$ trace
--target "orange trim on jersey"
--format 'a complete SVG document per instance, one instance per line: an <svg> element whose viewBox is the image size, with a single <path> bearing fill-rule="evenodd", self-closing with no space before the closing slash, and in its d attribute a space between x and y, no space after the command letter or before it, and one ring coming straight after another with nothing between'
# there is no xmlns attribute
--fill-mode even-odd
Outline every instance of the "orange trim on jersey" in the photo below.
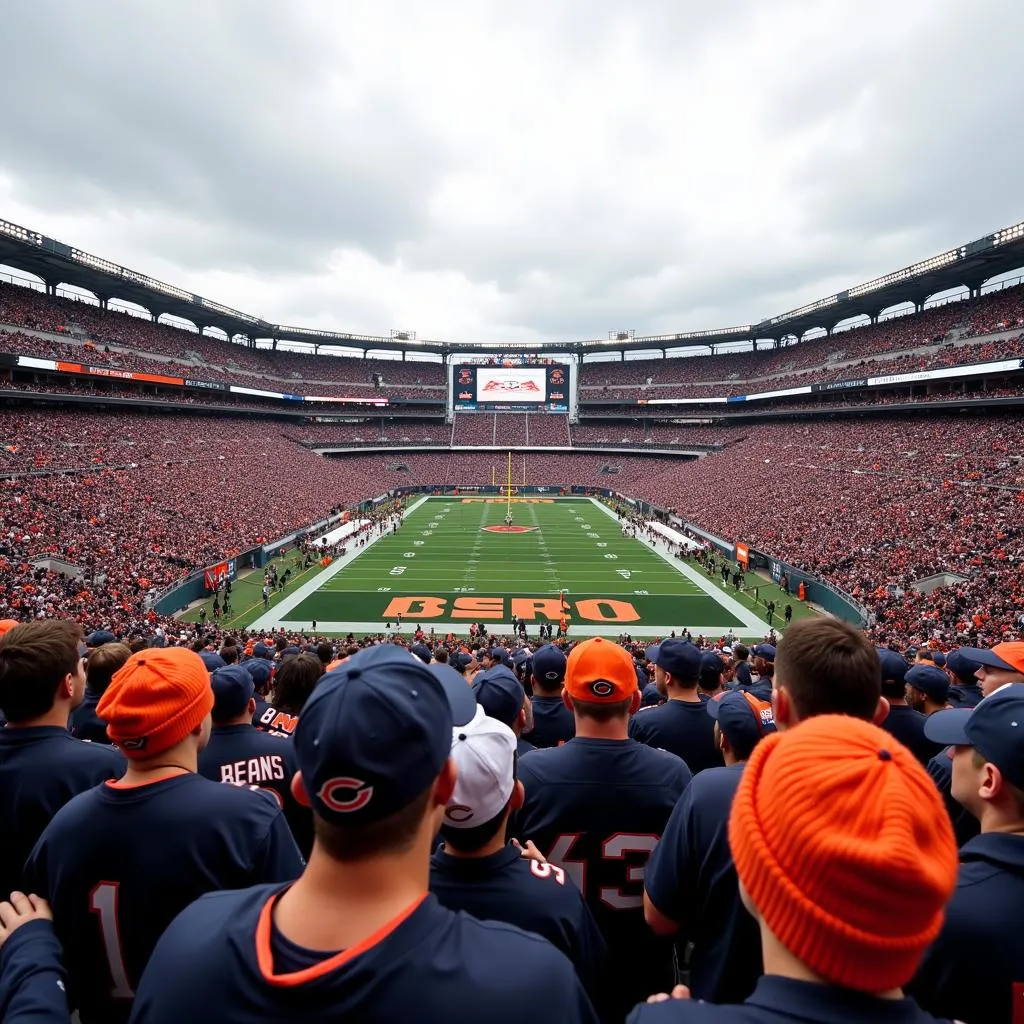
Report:
<svg viewBox="0 0 1024 1024"><path fill-rule="evenodd" d="M317 979L339 968L384 940L408 918L421 904L428 894L423 894L398 915L355 946L329 957L310 967L296 972L278 975L274 973L272 946L272 916L273 908L282 893L278 893L271 897L263 907L258 920L256 932L256 950L259 969L266 982L277 987L294 987Z"/></svg>
<svg viewBox="0 0 1024 1024"><path fill-rule="evenodd" d="M113 789L124 790L137 789L152 785L178 777L184 774L190 774L187 769L173 770L169 774L138 782L126 783L123 779L115 780L107 780L106 785Z"/></svg>

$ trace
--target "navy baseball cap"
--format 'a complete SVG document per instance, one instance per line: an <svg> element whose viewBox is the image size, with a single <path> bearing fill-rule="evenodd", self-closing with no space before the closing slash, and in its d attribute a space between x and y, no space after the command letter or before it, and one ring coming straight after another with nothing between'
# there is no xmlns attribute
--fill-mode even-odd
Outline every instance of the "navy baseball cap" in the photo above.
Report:
<svg viewBox="0 0 1024 1024"><path fill-rule="evenodd" d="M910 667L907 671L905 677L906 685L923 692L933 700L944 703L947 699L949 694L950 682L949 678L943 670L933 665L920 664Z"/></svg>
<svg viewBox="0 0 1024 1024"><path fill-rule="evenodd" d="M214 698L212 714L215 721L223 721L241 714L247 707L249 700L253 697L255 689L254 679L243 666L234 664L221 667L212 672L210 677Z"/></svg>
<svg viewBox="0 0 1024 1024"><path fill-rule="evenodd" d="M707 701L706 708L709 715L716 720L737 756L743 758L749 755L762 737L776 731L771 705L744 691L728 690Z"/></svg>
<svg viewBox="0 0 1024 1024"><path fill-rule="evenodd" d="M702 653L694 644L681 640L667 639L660 644L655 664L670 674L676 679L689 681L699 679L702 665Z"/></svg>
<svg viewBox="0 0 1024 1024"><path fill-rule="evenodd" d="M220 668L226 667L226 662L218 653L210 651L204 650L198 653L207 671L211 673Z"/></svg>
<svg viewBox="0 0 1024 1024"><path fill-rule="evenodd" d="M472 656L464 652L459 652L451 656L449 664L453 666L459 673L464 673L473 660Z"/></svg>
<svg viewBox="0 0 1024 1024"><path fill-rule="evenodd" d="M945 666L947 662L946 656L941 651L933 651L933 661L935 665L941 668Z"/></svg>
<svg viewBox="0 0 1024 1024"><path fill-rule="evenodd" d="M442 684L425 665L395 645L378 645L361 651L321 678L303 709L293 739L303 783L315 813L333 824L368 824L386 818L407 806L433 783L450 755L453 721L451 708Z"/></svg>
<svg viewBox="0 0 1024 1024"><path fill-rule="evenodd" d="M754 647L752 652L755 657L759 657L768 662L774 663L776 655L776 647L767 643L763 643Z"/></svg>
<svg viewBox="0 0 1024 1024"><path fill-rule="evenodd" d="M656 662L661 646L660 644L654 644L647 647L644 652L644 656L648 662Z"/></svg>
<svg viewBox="0 0 1024 1024"><path fill-rule="evenodd" d="M90 648L95 648L105 644L118 642L118 637L112 632L108 630L97 630L88 635L85 641L86 646Z"/></svg>
<svg viewBox="0 0 1024 1024"><path fill-rule="evenodd" d="M302 653L299 647L294 645L289 645L280 651L280 660L282 660L286 657L297 655Z"/></svg>
<svg viewBox="0 0 1024 1024"><path fill-rule="evenodd" d="M946 657L946 668L962 682L968 684L976 683L975 674L980 666L980 663L967 656L962 648L950 652Z"/></svg>
<svg viewBox="0 0 1024 1024"><path fill-rule="evenodd" d="M507 666L497 665L475 676L472 687L476 702L481 705L488 716L496 719L511 727L517 720L525 698L525 692L521 683Z"/></svg>
<svg viewBox="0 0 1024 1024"><path fill-rule="evenodd" d="M429 647L425 644L421 643L416 643L410 648L410 652L417 657L423 662L428 664L431 661L432 653Z"/></svg>
<svg viewBox="0 0 1024 1024"><path fill-rule="evenodd" d="M725 668L725 665L720 656L712 651L706 651L701 654L700 678L702 683L706 683L710 686L717 686L721 675Z"/></svg>
<svg viewBox="0 0 1024 1024"><path fill-rule="evenodd" d="M272 666L270 662L264 659L252 658L242 663L242 667L249 673L257 687L264 685L270 678L272 674Z"/></svg>
<svg viewBox="0 0 1024 1024"><path fill-rule="evenodd" d="M253 657L259 659L265 659L269 660L273 657L274 649L262 643L257 643L253 646L252 655Z"/></svg>
<svg viewBox="0 0 1024 1024"><path fill-rule="evenodd" d="M472 687L460 673L449 664L432 663L427 668L441 684L449 703L452 713L454 726L465 725L473 719L477 711L478 706Z"/></svg>
<svg viewBox="0 0 1024 1024"><path fill-rule="evenodd" d="M511 662L509 652L504 648L495 646L486 652L492 659L498 661L501 665L510 666Z"/></svg>
<svg viewBox="0 0 1024 1024"><path fill-rule="evenodd" d="M1024 642L1015 641L997 644L991 650L985 649L961 648L960 653L980 666L984 666L1012 672L1024 673Z"/></svg>
<svg viewBox="0 0 1024 1024"><path fill-rule="evenodd" d="M925 722L925 734L928 739L944 745L970 745L988 761L996 765L1009 782L1019 788L1024 788L1024 686L1010 683L1005 685L980 702L975 708L943 710L930 715Z"/></svg>
<svg viewBox="0 0 1024 1024"><path fill-rule="evenodd" d="M524 648L520 648L513 652L511 658L513 665L517 668L524 665L530 658L530 651Z"/></svg>
<svg viewBox="0 0 1024 1024"><path fill-rule="evenodd" d="M553 644L546 644L538 649L533 656L532 675L545 683L552 683L564 681L566 672L567 658L563 651Z"/></svg>
<svg viewBox="0 0 1024 1024"><path fill-rule="evenodd" d="M881 665L883 681L904 682L908 667L907 663L902 655L886 648L876 648Z"/></svg>

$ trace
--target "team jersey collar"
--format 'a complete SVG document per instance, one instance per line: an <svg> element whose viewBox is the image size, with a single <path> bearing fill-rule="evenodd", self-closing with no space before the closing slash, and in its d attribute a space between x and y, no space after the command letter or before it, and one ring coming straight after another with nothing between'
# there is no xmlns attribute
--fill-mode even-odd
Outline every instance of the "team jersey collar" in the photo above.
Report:
<svg viewBox="0 0 1024 1024"><path fill-rule="evenodd" d="M494 853L482 858L460 858L447 853L440 847L433 856L433 864L445 871L463 875L484 876L496 873L521 859L521 854L515 846L509 844Z"/></svg>
<svg viewBox="0 0 1024 1024"><path fill-rule="evenodd" d="M931 1018L925 1016L913 1000L906 998L896 1000L882 999L857 991L770 975L760 977L754 991L745 1003L770 1011L781 1019L798 1019L806 1024L863 1024L866 1020L876 1024L919 1024Z"/></svg>

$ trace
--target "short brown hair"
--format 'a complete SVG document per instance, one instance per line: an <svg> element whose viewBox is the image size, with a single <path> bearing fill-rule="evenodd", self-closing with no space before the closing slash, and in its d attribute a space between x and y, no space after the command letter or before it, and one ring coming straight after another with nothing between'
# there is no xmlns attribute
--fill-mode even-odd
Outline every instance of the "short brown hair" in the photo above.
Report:
<svg viewBox="0 0 1024 1024"><path fill-rule="evenodd" d="M423 793L402 809L378 821L358 826L339 825L325 820L314 813L314 829L317 843L333 860L344 863L366 860L378 855L403 853L411 849L420 829L435 787L432 783Z"/></svg>
<svg viewBox="0 0 1024 1024"><path fill-rule="evenodd" d="M598 723L605 723L628 716L632 702L632 697L625 700L603 703L578 700L570 697L574 711L582 718L591 720Z"/></svg>
<svg viewBox="0 0 1024 1024"><path fill-rule="evenodd" d="M26 623L12 628L0 640L0 705L9 721L16 723L30 721L48 713L53 707L58 687L68 674L76 673L81 657L78 650L82 630L74 621L50 619Z"/></svg>
<svg viewBox="0 0 1024 1024"><path fill-rule="evenodd" d="M801 719L828 714L845 714L868 721L873 721L881 695L881 664L877 652L862 632L841 620L823 617L800 620L789 627L779 643L776 656L775 686L786 690L792 702L795 713Z"/></svg>
<svg viewBox="0 0 1024 1024"><path fill-rule="evenodd" d="M120 669L132 654L131 648L122 643L108 643L97 648L90 653L87 663L86 684L90 692L101 695L105 692L114 673Z"/></svg>
<svg viewBox="0 0 1024 1024"><path fill-rule="evenodd" d="M278 667L274 678L275 694L274 704L278 709L291 714L299 714L326 668L318 657L305 653L283 658Z"/></svg>

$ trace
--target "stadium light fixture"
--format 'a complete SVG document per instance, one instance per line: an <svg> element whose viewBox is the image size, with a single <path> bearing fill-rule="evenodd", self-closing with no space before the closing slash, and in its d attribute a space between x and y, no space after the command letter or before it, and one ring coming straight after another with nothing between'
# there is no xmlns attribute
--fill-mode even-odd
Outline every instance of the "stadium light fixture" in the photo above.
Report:
<svg viewBox="0 0 1024 1024"><path fill-rule="evenodd" d="M1017 224L1003 229L995 233L993 240L994 245L1001 245L1024 237L1024 221Z"/></svg>
<svg viewBox="0 0 1024 1024"><path fill-rule="evenodd" d="M874 292L895 284L928 274L957 262L966 255L966 247L962 246L930 258L848 290L848 297L852 299Z"/></svg>
<svg viewBox="0 0 1024 1024"><path fill-rule="evenodd" d="M636 330L630 329L628 330L610 330L608 333L608 340L615 342L626 342L634 340Z"/></svg>
<svg viewBox="0 0 1024 1024"><path fill-rule="evenodd" d="M416 342L417 335L415 331L411 331L398 329L392 329L390 332L390 336L392 340L404 342Z"/></svg>

